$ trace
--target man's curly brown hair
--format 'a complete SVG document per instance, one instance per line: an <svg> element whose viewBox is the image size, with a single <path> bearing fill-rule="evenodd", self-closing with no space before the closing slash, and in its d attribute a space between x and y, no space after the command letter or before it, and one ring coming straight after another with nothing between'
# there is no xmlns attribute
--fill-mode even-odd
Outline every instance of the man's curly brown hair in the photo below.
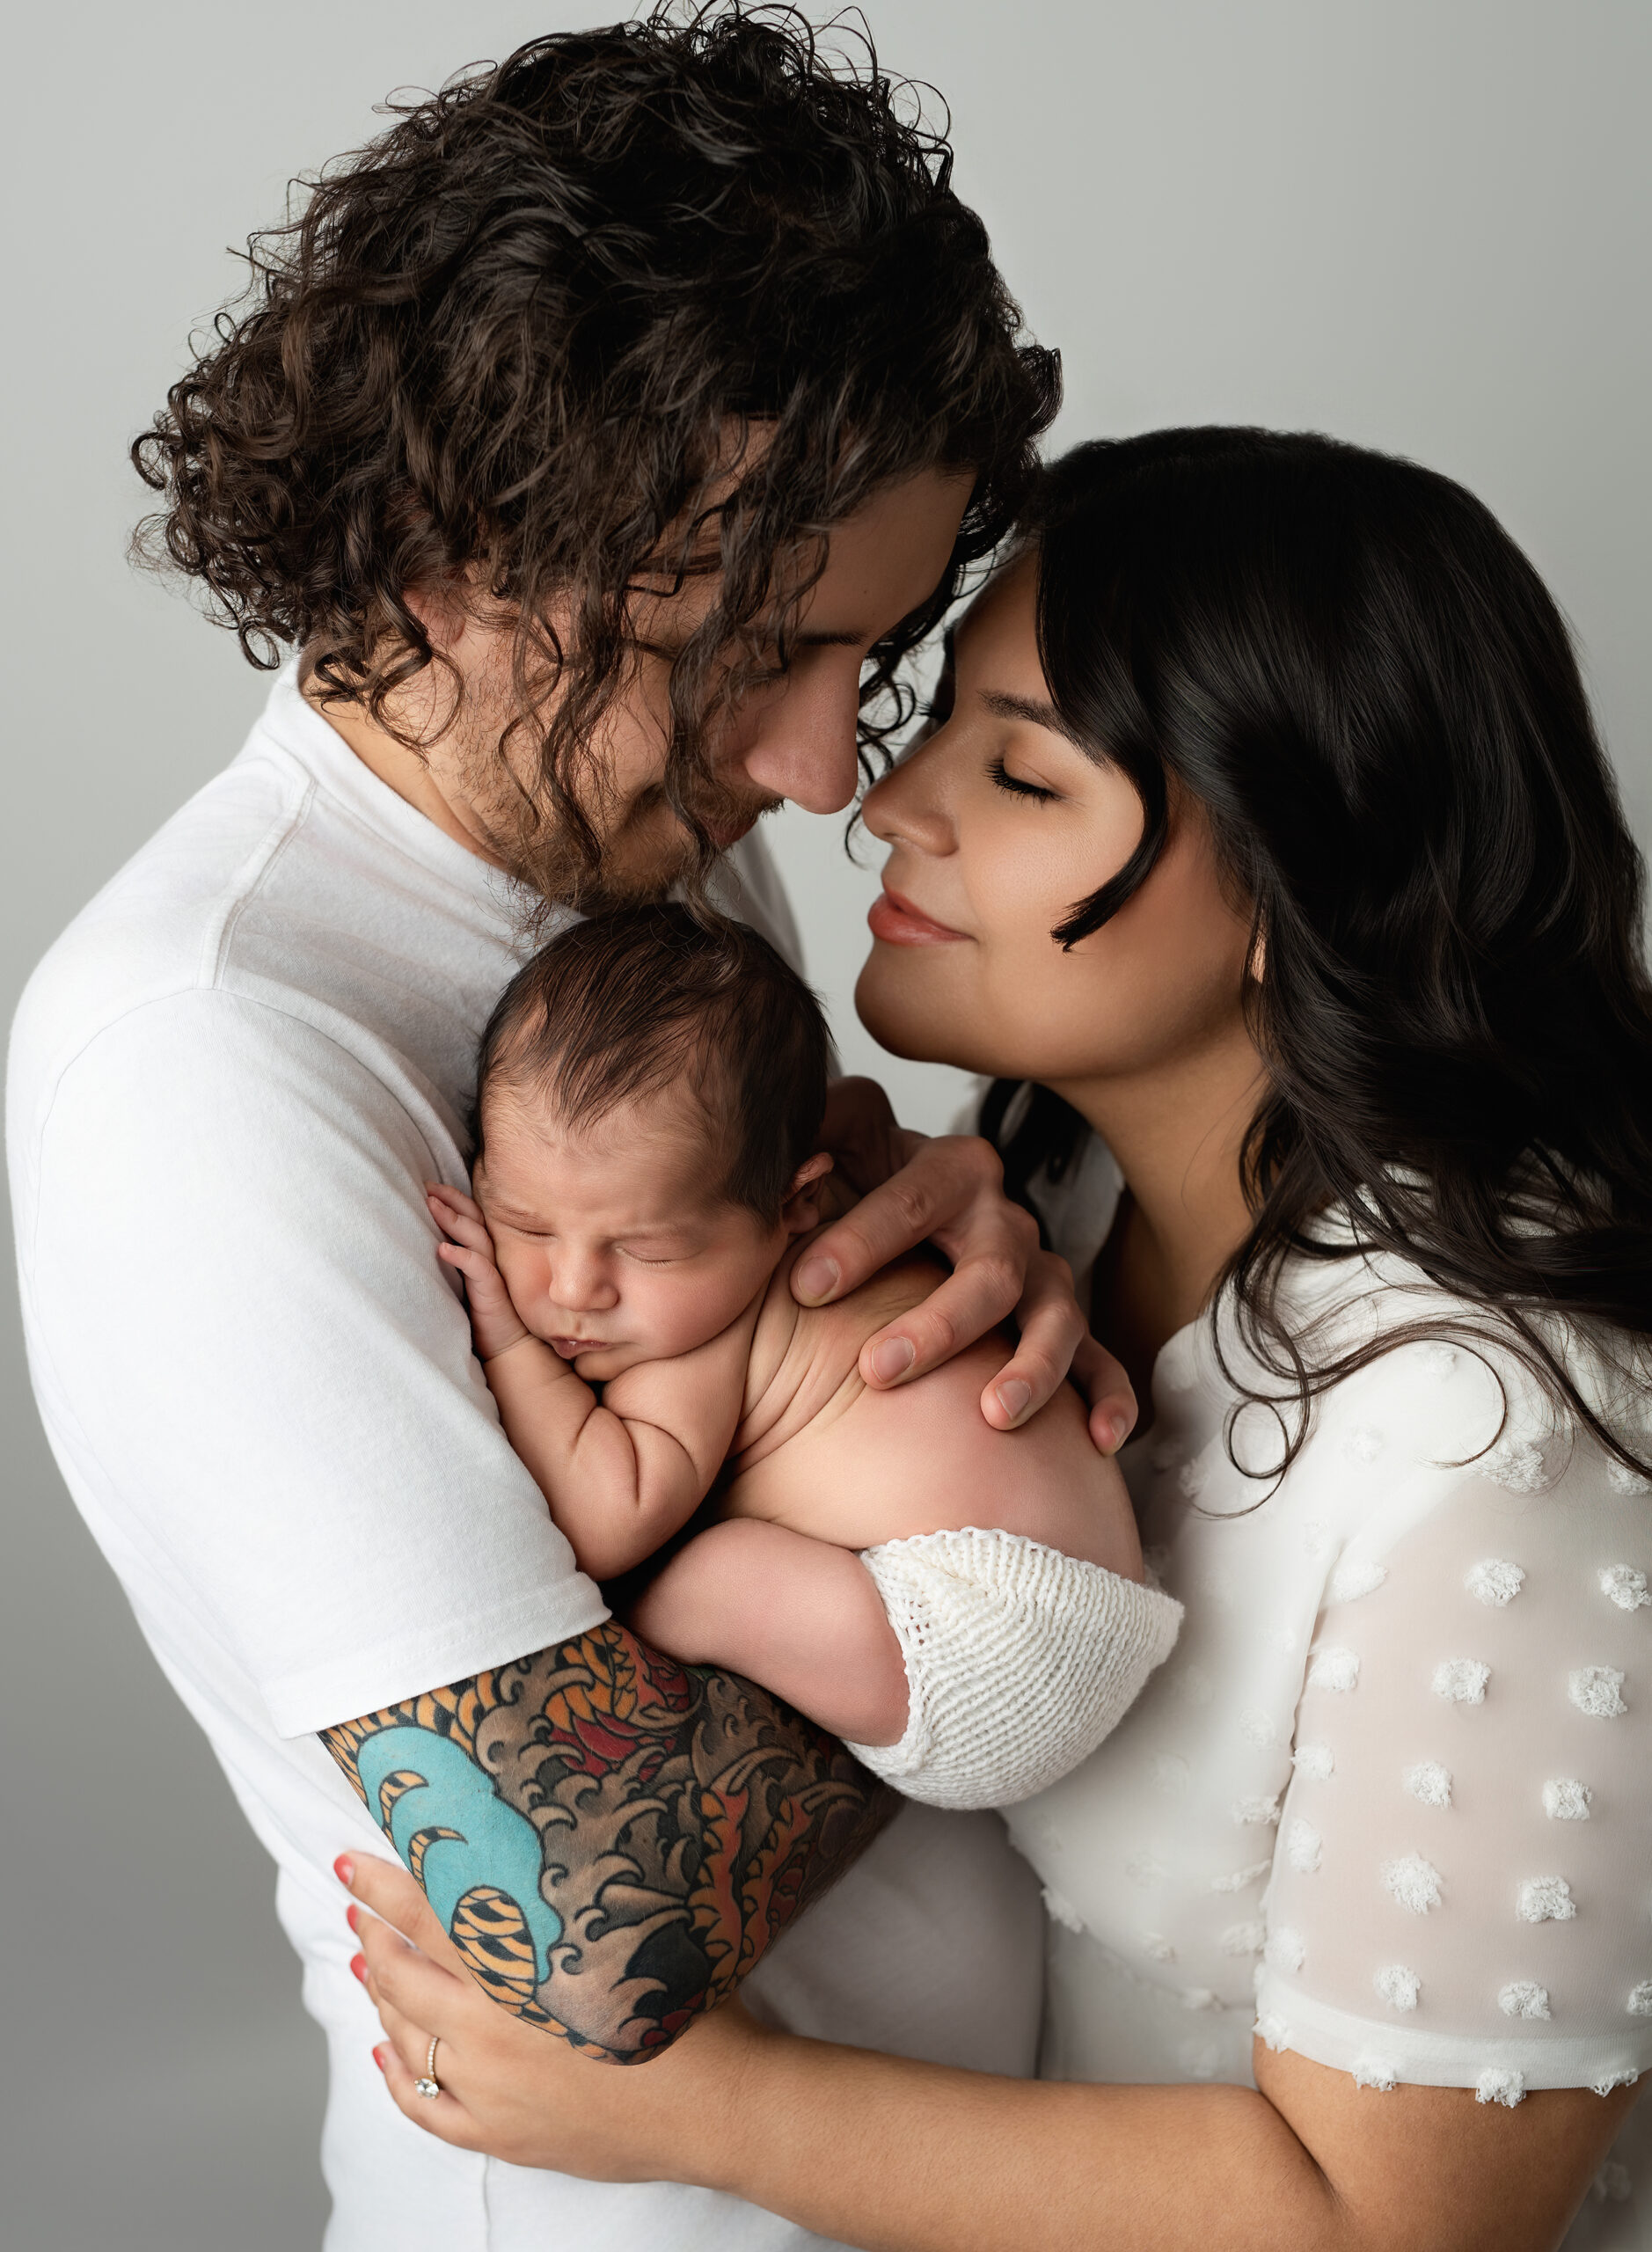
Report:
<svg viewBox="0 0 1652 2252"><path fill-rule="evenodd" d="M974 492L947 575L930 598L874 649L861 694L862 765L907 714L900 668L1012 520L1060 395L1057 359L1025 340L980 221L951 190L952 150L910 90L892 84L864 36L830 55L796 10L729 0L588 33L544 37L417 101L390 104L391 129L307 183L297 216L250 241L251 286L131 454L165 508L139 528L138 554L194 580L253 664L270 669L296 644L313 692L390 724L385 704L440 658L407 591L480 593L514 616L513 705L500 754L526 728L529 823L548 813L572 844L574 897L600 862L581 761L636 656L629 598L716 573L715 601L673 663L667 794L696 841L702 879L716 852L693 807L712 717L748 686L785 668L800 602L824 565L827 533L881 487L931 469L973 471Z"/></svg>

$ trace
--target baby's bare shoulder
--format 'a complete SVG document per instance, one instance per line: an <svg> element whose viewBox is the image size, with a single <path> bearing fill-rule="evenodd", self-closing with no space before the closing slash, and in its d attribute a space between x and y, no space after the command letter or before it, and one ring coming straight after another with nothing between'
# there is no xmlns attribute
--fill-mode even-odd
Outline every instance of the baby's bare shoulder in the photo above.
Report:
<svg viewBox="0 0 1652 2252"><path fill-rule="evenodd" d="M875 1392L859 1379L856 1363L867 1339L933 1289L945 1268L921 1254L882 1273L837 1305L797 1311L760 1414L742 1423L725 1503L732 1513L761 1516L853 1548L969 1524L1020 1533L1135 1577L1141 1568L1133 1518L1118 1468L1094 1451L1078 1395L1065 1385L1027 1427L1010 1434L990 1428L981 1415L980 1396L1008 1355L1008 1342L995 1331L915 1383ZM789 1274L776 1278L789 1301Z"/></svg>
<svg viewBox="0 0 1652 2252"><path fill-rule="evenodd" d="M893 1263L841 1300L818 1309L800 1306L791 1294L791 1275L813 1238L805 1238L775 1271L760 1310L750 1354L742 1422L735 1441L735 1459L743 1473L826 1411L838 1412L862 1386L856 1370L861 1349L867 1339L933 1290L947 1270L936 1259L917 1253Z"/></svg>

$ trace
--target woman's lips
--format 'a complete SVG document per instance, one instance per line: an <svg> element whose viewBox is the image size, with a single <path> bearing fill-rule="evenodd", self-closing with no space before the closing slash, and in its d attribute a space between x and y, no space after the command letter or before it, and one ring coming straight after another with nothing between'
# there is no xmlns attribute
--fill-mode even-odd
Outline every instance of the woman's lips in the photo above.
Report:
<svg viewBox="0 0 1652 2252"><path fill-rule="evenodd" d="M867 922L874 939L890 944L910 946L932 946L960 941L966 935L937 921L887 885L869 910Z"/></svg>

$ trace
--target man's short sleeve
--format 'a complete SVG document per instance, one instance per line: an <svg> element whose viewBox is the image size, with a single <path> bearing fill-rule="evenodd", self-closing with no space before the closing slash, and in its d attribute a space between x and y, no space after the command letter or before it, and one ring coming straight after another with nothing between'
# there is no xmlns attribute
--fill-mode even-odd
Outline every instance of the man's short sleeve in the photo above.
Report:
<svg viewBox="0 0 1652 2252"><path fill-rule="evenodd" d="M457 1297L440 1266L421 1187L438 1165L406 1109L364 1063L311 1025L258 1002L197 989L141 1006L100 1033L62 1074L34 1136L33 1194L19 1247L32 1360L48 1427L88 1517L132 1589L157 1575L242 1661L283 1736L310 1733L582 1633L607 1614L500 1428Z"/></svg>

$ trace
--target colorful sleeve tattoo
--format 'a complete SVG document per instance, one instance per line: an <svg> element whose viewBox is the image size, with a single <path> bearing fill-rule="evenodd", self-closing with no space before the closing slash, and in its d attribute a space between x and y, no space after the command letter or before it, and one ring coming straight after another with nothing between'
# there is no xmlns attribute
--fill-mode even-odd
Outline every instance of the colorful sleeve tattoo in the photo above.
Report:
<svg viewBox="0 0 1652 2252"><path fill-rule="evenodd" d="M479 1984L516 2014L615 2062L642 2062L735 1989L781 1929L864 1849L895 1803L832 1738L746 1680L671 1661L611 1622L560 1647L324 1732L322 1739L415 1877Z"/></svg>

